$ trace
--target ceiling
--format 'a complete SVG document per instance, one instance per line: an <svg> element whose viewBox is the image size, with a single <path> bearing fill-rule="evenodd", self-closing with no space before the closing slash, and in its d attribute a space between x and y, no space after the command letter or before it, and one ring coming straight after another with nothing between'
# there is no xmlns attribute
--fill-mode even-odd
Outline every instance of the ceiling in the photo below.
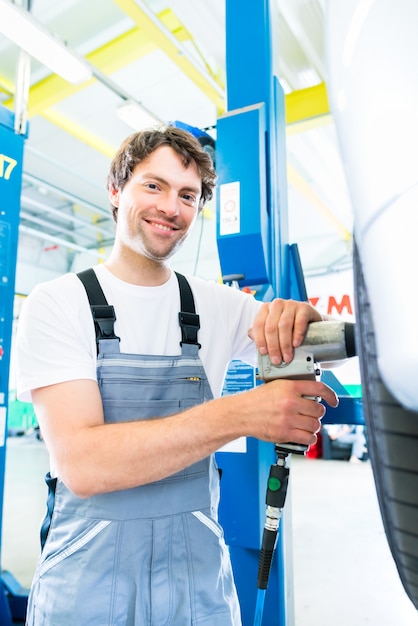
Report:
<svg viewBox="0 0 418 626"><path fill-rule="evenodd" d="M30 68L30 90L28 104L29 133L25 146L18 267L18 291L27 292L35 281L73 269L75 262L85 266L105 257L113 239L113 225L108 206L105 184L109 161L117 147L132 129L117 117L116 110L126 97L138 101L161 122L178 121L207 130L216 138L216 118L225 111L225 0L35 0L28 3L32 14L47 29L88 60L94 68L94 78L76 87L53 74L32 58ZM290 241L298 243L306 275L317 275L351 266L352 216L326 93L326 72L324 54L324 0L277 0L278 14L276 27L279 40L279 78L286 92L288 187ZM214 205L210 205L201 218L194 236L178 261L187 270L211 278L217 277ZM13 109L16 92L20 84L17 74L19 49L0 34L0 104Z"/></svg>

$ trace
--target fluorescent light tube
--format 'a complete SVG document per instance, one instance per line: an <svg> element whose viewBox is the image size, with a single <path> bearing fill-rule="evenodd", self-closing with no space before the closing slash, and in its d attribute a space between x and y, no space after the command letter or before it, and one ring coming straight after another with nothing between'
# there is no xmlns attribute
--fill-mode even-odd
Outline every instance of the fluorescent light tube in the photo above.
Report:
<svg viewBox="0 0 418 626"><path fill-rule="evenodd" d="M117 114L120 119L135 130L139 130L153 126L154 126L160 121L150 113L137 102L130 100L128 100L117 108Z"/></svg>
<svg viewBox="0 0 418 626"><path fill-rule="evenodd" d="M75 84L87 81L93 75L86 61L67 48L65 44L51 34L38 22L32 17L30 13L13 4L8 0L0 0L0 32L6 37L54 72L69 82Z"/></svg>

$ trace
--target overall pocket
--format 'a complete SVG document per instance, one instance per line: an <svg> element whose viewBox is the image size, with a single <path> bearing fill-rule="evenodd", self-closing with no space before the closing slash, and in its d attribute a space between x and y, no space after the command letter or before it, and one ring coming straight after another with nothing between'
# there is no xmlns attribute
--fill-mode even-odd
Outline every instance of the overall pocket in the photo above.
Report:
<svg viewBox="0 0 418 626"><path fill-rule="evenodd" d="M193 625L212 626L241 626L239 603L234 582L229 550L225 543L223 529L211 515L209 510L192 511L188 518L188 534L193 568L194 612Z"/></svg>
<svg viewBox="0 0 418 626"><path fill-rule="evenodd" d="M35 625L56 626L73 626L77 623L89 624L89 626L102 626L109 623L112 610L112 591L114 586L113 565L117 549L119 524L108 520L99 520L84 519L77 516L62 515L54 512L49 534L40 558L31 592L28 614L33 615Z"/></svg>

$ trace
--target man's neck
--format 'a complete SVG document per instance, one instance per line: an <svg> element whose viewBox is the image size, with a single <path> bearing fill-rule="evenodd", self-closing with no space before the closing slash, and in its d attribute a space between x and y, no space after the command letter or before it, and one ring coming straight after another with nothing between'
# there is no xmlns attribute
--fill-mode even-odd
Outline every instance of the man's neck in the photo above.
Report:
<svg viewBox="0 0 418 626"><path fill-rule="evenodd" d="M112 252L109 258L104 264L113 275L127 283L144 286L158 286L166 283L169 279L171 274L171 270L167 261L158 262L136 254L134 259L128 259L116 254Z"/></svg>

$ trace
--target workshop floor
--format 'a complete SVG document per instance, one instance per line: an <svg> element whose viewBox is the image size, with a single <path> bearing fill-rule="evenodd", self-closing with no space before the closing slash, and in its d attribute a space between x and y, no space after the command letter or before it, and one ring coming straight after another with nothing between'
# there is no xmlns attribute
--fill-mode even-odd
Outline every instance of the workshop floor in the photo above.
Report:
<svg viewBox="0 0 418 626"><path fill-rule="evenodd" d="M291 493L287 505L292 511L293 554L294 621L288 611L289 626L418 626L418 614L404 592L387 546L378 508L371 469L369 462L354 465L343 461L328 461L293 457L291 473ZM11 571L24 586L30 585L38 552L38 538L40 521L43 515L46 494L42 478L48 467L48 457L43 443L32 437L19 438L8 438L7 449L2 549L2 567ZM291 572L290 564L286 569Z"/></svg>

